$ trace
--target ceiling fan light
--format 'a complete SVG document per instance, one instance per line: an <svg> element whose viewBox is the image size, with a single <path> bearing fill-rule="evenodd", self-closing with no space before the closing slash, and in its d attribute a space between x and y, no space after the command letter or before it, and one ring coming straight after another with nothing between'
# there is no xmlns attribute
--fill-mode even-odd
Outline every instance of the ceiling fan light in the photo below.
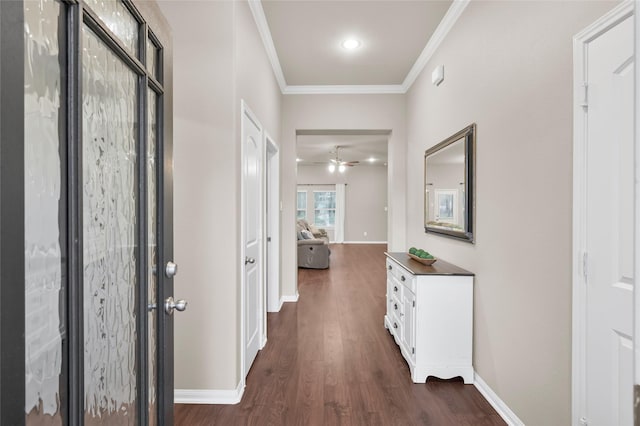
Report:
<svg viewBox="0 0 640 426"><path fill-rule="evenodd" d="M344 173L346 169L346 166L344 164L340 164L338 168L338 169L340 173Z"/></svg>
<svg viewBox="0 0 640 426"><path fill-rule="evenodd" d="M330 173L334 173L336 168L335 164L331 163L330 163L328 167L328 169Z"/></svg>

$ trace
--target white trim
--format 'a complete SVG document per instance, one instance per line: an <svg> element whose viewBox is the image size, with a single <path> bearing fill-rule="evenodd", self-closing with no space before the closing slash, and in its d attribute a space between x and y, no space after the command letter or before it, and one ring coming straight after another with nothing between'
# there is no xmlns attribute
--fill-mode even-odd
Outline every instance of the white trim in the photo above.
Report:
<svg viewBox="0 0 640 426"><path fill-rule="evenodd" d="M191 404L237 404L241 401L245 388L242 380L238 385L236 389L230 390L213 390L207 389L203 390L197 389L174 389L174 403Z"/></svg>
<svg viewBox="0 0 640 426"><path fill-rule="evenodd" d="M640 13L635 13L635 68L635 183L635 242L634 246L635 254L635 262L634 277L638 277L640 273L640 170L640 68L638 64L637 58L640 58L640 42L637 41L640 37ZM640 386L640 291L636 291L634 308L635 324L634 348L635 354L635 384ZM635 402L634 413L636 413L635 423L640 425L640 418L637 417L638 409L638 400L636 397ZM636 12L640 11L640 0L635 0ZM638 278L634 278L635 289L638 289Z"/></svg>
<svg viewBox="0 0 640 426"><path fill-rule="evenodd" d="M267 253L267 277L265 282L267 287L266 292L266 301L267 305L266 312L275 312L279 311L280 291L279 287L280 277L280 258L281 254L280 231L281 214L279 206L280 204L280 151L278 145L265 130L265 145L266 149L265 170L267 174L266 184L270 185L267 190L268 200L265 196L268 225L264 229L268 231L265 240L265 253ZM268 237L272 238L270 242L266 241Z"/></svg>
<svg viewBox="0 0 640 426"><path fill-rule="evenodd" d="M633 2L629 0L616 7L573 37L573 199L572 294L572 406L571 425L576 426L581 425L580 418L586 414L586 304L587 297L586 286L583 271L583 262L587 247L587 228L586 224L587 200L587 154L586 149L587 127L587 118L586 109L583 105L585 94L584 86L588 81L586 62L587 58L587 44L633 13Z"/></svg>
<svg viewBox="0 0 640 426"><path fill-rule="evenodd" d="M272 66L273 72L282 93L284 93L286 86L286 82L273 41L264 11L260 0L248 0L248 4L251 11L259 33L264 45L266 53Z"/></svg>
<svg viewBox="0 0 640 426"><path fill-rule="evenodd" d="M402 83L405 92L409 90L426 65L461 15L471 0L454 0L440 23L430 38L425 47Z"/></svg>
<svg viewBox="0 0 640 426"><path fill-rule="evenodd" d="M262 5L260 0L248 0L248 4L252 14L280 89L283 95L322 94L405 94L410 88L467 6L471 0L454 0L441 21L405 78L402 84L392 85L297 85L291 86L287 85Z"/></svg>
<svg viewBox="0 0 640 426"><path fill-rule="evenodd" d="M507 405L488 385L476 372L475 375L475 379L473 384L483 396L497 412L506 423L511 426L524 426L524 423L517 416Z"/></svg>
<svg viewBox="0 0 640 426"><path fill-rule="evenodd" d="M386 241L344 241L343 244L388 244L388 242Z"/></svg>
<svg viewBox="0 0 640 426"><path fill-rule="evenodd" d="M299 298L299 293L296 292L296 294L292 296L293 295L283 295L281 298L281 308L283 303L296 302L298 302Z"/></svg>
<svg viewBox="0 0 640 426"><path fill-rule="evenodd" d="M287 86L281 91L285 95L323 94L402 94L406 93L406 88L402 85L299 85L297 86Z"/></svg>

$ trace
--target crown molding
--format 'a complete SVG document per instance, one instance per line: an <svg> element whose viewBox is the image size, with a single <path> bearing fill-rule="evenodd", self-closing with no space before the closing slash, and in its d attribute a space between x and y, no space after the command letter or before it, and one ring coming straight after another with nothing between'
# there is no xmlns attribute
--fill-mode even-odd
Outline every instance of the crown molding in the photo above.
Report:
<svg viewBox="0 0 640 426"><path fill-rule="evenodd" d="M308 86L300 85L298 86L286 86L282 92L285 95L297 95L320 94L403 94L407 91L400 85L306 85Z"/></svg>
<svg viewBox="0 0 640 426"><path fill-rule="evenodd" d="M272 66L273 71L281 92L283 93L287 85L272 38L271 34L262 5L260 0L248 0L248 4L251 11L259 33L262 40L269 60Z"/></svg>
<svg viewBox="0 0 640 426"><path fill-rule="evenodd" d="M454 0L447 12L429 40L420 55L407 75L402 85L406 93L411 87L435 52L447 35L471 0Z"/></svg>
<svg viewBox="0 0 640 426"><path fill-rule="evenodd" d="M405 94L411 87L426 65L467 6L471 0L453 0L450 7L401 85L301 85L291 86L287 85L272 38L270 30L262 7L261 0L247 0L250 8L280 89L283 95L332 94Z"/></svg>

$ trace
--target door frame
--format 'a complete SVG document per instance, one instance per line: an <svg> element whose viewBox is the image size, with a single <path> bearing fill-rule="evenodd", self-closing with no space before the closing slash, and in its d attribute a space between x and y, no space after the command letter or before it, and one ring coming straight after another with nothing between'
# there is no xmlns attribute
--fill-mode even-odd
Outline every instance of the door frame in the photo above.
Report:
<svg viewBox="0 0 640 426"><path fill-rule="evenodd" d="M636 60L635 73L635 142L635 211L634 220L635 234L634 243L635 255L634 276L640 275L640 168L640 66L637 65L637 61L640 56L640 42L637 41L640 36L640 0L635 0L636 12L634 17L635 39L635 56ZM635 360L634 367L635 371L634 390L634 421L636 425L640 425L640 293L636 286L634 309L635 317L634 344Z"/></svg>
<svg viewBox="0 0 640 426"><path fill-rule="evenodd" d="M265 322L266 325L266 312L278 312L281 306L279 285L280 279L280 188L280 152L278 146L265 130L265 145L266 149L265 168L265 198L266 205L264 211L266 211L265 242L264 246L267 262L265 277L265 281L267 289L266 297ZM264 340L263 347L266 342L267 334L266 326L264 329Z"/></svg>
<svg viewBox="0 0 640 426"><path fill-rule="evenodd" d="M0 297L0 398L0 424L24 424L25 420L25 337L25 283L24 258L25 245L24 224L25 220L24 197L24 6L22 1L0 2L0 94Z"/></svg>
<svg viewBox="0 0 640 426"><path fill-rule="evenodd" d="M257 262L259 266L257 276L260 281L259 288L260 305L266 311L265 297L264 264L265 253L264 248L264 229L265 225L264 204L264 160L266 156L264 129L260 122L242 98L240 104L241 109L240 130L240 172L241 180L240 203L241 207L240 238L240 256L239 260L240 268L240 326L241 346L240 350L241 374L240 388L244 389L248 372L245 368L246 352L246 321L247 307L245 302L246 292L246 278L244 261L246 257L245 244L246 235L245 228L245 223L247 219L245 198L246 186L243 168L245 156L245 124L247 119L257 127L260 133L259 143L260 156L260 184L261 208L258 235L260 239ZM260 338L259 350L263 348L266 341L266 312L259 316L258 334Z"/></svg>
<svg viewBox="0 0 640 426"><path fill-rule="evenodd" d="M573 238L572 261L572 410L571 422L572 426L580 426L584 424L580 420L586 411L586 334L587 330L586 315L587 298L586 277L587 245L587 153L586 145L587 137L587 117L588 93L586 84L588 80L587 69L588 44L617 24L633 15L634 6L632 0L627 0L603 16L573 37L573 43ZM634 341L634 346L637 350L638 346Z"/></svg>

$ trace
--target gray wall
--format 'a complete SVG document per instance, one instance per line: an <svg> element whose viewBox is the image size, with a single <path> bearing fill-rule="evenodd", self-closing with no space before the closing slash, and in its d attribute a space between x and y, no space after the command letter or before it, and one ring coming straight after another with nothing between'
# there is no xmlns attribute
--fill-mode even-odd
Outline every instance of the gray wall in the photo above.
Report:
<svg viewBox="0 0 640 426"><path fill-rule="evenodd" d="M387 242L387 167L380 165L361 165L348 168L343 175L337 172L329 173L326 166L314 165L298 165L297 175L298 185L324 183L331 184L346 183L345 200L346 207L345 214L345 242ZM309 208L313 208L312 197L312 192L308 196ZM315 187L298 186L298 190L311 190ZM333 231L330 237L333 241ZM368 236L363 236L366 231Z"/></svg>
<svg viewBox="0 0 640 426"><path fill-rule="evenodd" d="M174 152L175 192L174 196L175 260L180 266L180 272L175 279L175 296L189 300L188 311L175 316L175 385L176 389L235 390L240 380L240 186L240 99L244 99L276 142L280 137L280 93L248 6L246 2L161 1L160 6L172 28L174 40Z"/></svg>
<svg viewBox="0 0 640 426"><path fill-rule="evenodd" d="M421 246L436 255L476 273L474 303L474 366L478 374L527 425L571 425L571 332L572 256L572 36L616 5L611 2L532 2L472 1L407 95L408 150L407 235L409 245ZM473 122L477 123L477 158L476 245L425 234L422 229L422 157L423 151ZM438 87L431 85L430 74L437 65L445 66L445 81Z"/></svg>

